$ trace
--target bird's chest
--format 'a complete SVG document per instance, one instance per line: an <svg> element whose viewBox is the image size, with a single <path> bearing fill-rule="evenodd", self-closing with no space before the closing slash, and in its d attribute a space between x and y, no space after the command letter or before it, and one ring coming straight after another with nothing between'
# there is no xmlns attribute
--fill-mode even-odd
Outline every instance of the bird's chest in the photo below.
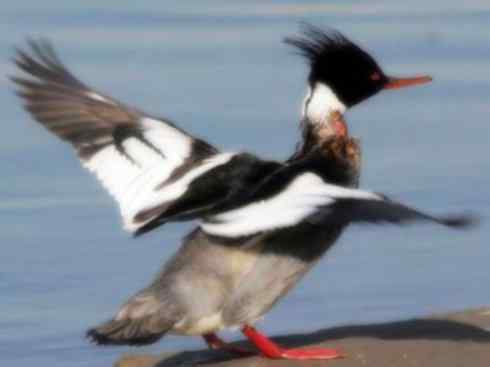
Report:
<svg viewBox="0 0 490 367"><path fill-rule="evenodd" d="M333 151L330 149L326 149L318 153L316 158L313 162L315 172L321 176L326 182L346 187L358 187L361 167L361 153L359 145L356 145L351 147L343 147L341 151Z"/></svg>

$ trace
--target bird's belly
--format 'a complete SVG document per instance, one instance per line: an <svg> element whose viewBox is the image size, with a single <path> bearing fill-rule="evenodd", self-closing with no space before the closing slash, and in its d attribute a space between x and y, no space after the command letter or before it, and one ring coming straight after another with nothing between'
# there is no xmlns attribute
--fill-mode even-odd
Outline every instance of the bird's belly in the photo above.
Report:
<svg viewBox="0 0 490 367"><path fill-rule="evenodd" d="M188 240L175 257L167 266L168 270L163 273L160 279L165 282L168 286L165 296L171 298L179 307L183 316L173 327L170 332L177 334L190 335L199 335L218 331L225 328L232 327L223 316L223 309L241 283L245 281L260 257L262 244L255 238L241 246L234 244L227 245L207 236L202 232L197 232Z"/></svg>
<svg viewBox="0 0 490 367"><path fill-rule="evenodd" d="M271 309L277 301L287 294L321 257L336 240L343 228L323 228L304 226L261 238L261 252L251 269L229 297L223 313L223 317L227 325L240 325L253 323Z"/></svg>
<svg viewBox="0 0 490 367"><path fill-rule="evenodd" d="M174 325L170 333L180 335L201 335L209 333L213 333L218 331L224 329L226 326L223 319L221 310L213 314L196 319L190 319L185 317Z"/></svg>
<svg viewBox="0 0 490 367"><path fill-rule="evenodd" d="M301 279L335 240L341 232L341 228L317 230L297 228L292 231L286 231L273 235L256 236L243 243L225 244L214 238L210 238L200 231L189 239L174 260L175 264L171 266L171 274L164 274L163 278L171 283L170 287L172 296L179 305L182 312L182 319L175 324L170 332L185 335L200 335L253 323L260 318Z"/></svg>

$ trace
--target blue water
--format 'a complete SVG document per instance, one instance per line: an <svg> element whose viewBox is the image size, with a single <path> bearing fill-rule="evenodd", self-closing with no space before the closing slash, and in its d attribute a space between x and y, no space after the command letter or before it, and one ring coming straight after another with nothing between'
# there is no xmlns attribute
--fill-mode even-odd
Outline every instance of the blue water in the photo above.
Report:
<svg viewBox="0 0 490 367"><path fill-rule="evenodd" d="M395 74L430 73L436 80L428 86L380 95L346 114L353 134L363 138L363 187L379 191L432 212L471 210L487 218L476 231L456 232L434 226L394 227L353 226L299 287L271 312L259 326L270 334L284 334L349 323L367 323L490 304L489 238L490 196L489 152L490 140L490 69L489 64L490 4L484 0L464 2L447 0L400 2L387 1L276 1L206 2L134 1L74 2L46 1L16 1L3 4L0 13L0 83L1 123L0 152L2 175L0 182L0 361L2 366L107 366L132 348L99 348L88 344L83 337L86 328L110 317L121 302L149 281L165 259L175 250L189 225L172 225L135 241L122 231L115 205L87 172L81 169L70 148L49 135L23 112L6 77L14 71L10 61L14 46L22 45L26 36L44 36L52 39L66 63L87 83L146 110L172 118L184 128L227 150L247 149L267 157L281 159L290 153L298 137L297 123L306 72L305 63L280 42L282 37L297 32L299 20L338 28L373 52L387 71ZM139 352L156 352L203 347L198 338L170 337Z"/></svg>

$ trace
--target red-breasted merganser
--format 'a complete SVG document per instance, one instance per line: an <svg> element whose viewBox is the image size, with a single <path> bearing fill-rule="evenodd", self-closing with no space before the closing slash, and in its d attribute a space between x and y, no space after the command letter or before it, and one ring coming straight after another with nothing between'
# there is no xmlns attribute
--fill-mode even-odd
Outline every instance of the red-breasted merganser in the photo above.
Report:
<svg viewBox="0 0 490 367"><path fill-rule="evenodd" d="M325 32L310 26L300 38L290 38L285 41L297 47L310 61L309 92L304 102L303 115L304 141L292 158L284 162L267 161L249 153L224 153L203 140L191 136L166 119L154 117L94 90L80 81L65 67L47 42L30 41L30 52L18 51L15 63L32 78L13 77L26 108L36 120L60 138L72 144L84 166L93 172L119 204L125 229L138 236L167 222L200 219L198 227L185 237L182 245L150 285L131 297L111 320L88 331L88 336L98 344L138 345L155 342L167 333L203 336L210 348L227 347L214 333L226 328L239 327L264 356L272 358L308 359L331 359L341 355L333 349L283 349L255 330L253 324L285 295L335 241L345 226L352 222L399 223L418 220L434 222L452 227L463 227L470 221L466 216L443 217L430 216L373 192L357 189L360 153L357 141L349 136L342 115L345 110L382 90L427 82L429 77L401 79L389 78L366 52L336 31Z"/></svg>

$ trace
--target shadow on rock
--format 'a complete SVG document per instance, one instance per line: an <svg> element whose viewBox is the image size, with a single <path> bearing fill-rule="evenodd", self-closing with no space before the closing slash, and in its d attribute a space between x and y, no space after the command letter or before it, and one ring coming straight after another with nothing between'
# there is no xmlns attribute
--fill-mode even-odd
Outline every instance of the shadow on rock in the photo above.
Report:
<svg viewBox="0 0 490 367"><path fill-rule="evenodd" d="M343 339L358 338L373 338L383 340L416 340L439 341L468 341L480 343L490 343L490 332L482 328L473 325L458 321L439 319L421 318L402 321L360 325L349 325L324 329L309 333L274 337L273 339L283 346L290 347L299 347L313 344L332 343ZM167 367L191 365L203 365L241 359L222 351L199 350L201 351L188 351L179 353L166 357L151 365L155 367ZM137 367L139 364L123 363L115 366L128 367ZM241 346L245 346L245 342L236 342Z"/></svg>
<svg viewBox="0 0 490 367"><path fill-rule="evenodd" d="M182 352L161 360L153 366L156 367L163 367L186 366L186 365L190 366L212 364L226 361L243 359L245 357L238 357L225 352L219 351L201 350L199 351L190 351Z"/></svg>
<svg viewBox="0 0 490 367"><path fill-rule="evenodd" d="M291 346L296 346L319 343L348 338L364 337L369 338L374 338L386 340L430 340L453 341L468 341L484 343L490 342L490 332L485 329L458 321L438 319L426 319L423 318L400 321L361 325L349 325L324 329L311 333L282 336L275 338L278 342Z"/></svg>
<svg viewBox="0 0 490 367"><path fill-rule="evenodd" d="M120 358L114 365L114 367L162 367L185 366L190 366L211 364L233 360L237 361L241 358L226 353L226 352L206 350L200 350L196 351L189 351L174 353L165 353L159 356L147 355L126 355Z"/></svg>

